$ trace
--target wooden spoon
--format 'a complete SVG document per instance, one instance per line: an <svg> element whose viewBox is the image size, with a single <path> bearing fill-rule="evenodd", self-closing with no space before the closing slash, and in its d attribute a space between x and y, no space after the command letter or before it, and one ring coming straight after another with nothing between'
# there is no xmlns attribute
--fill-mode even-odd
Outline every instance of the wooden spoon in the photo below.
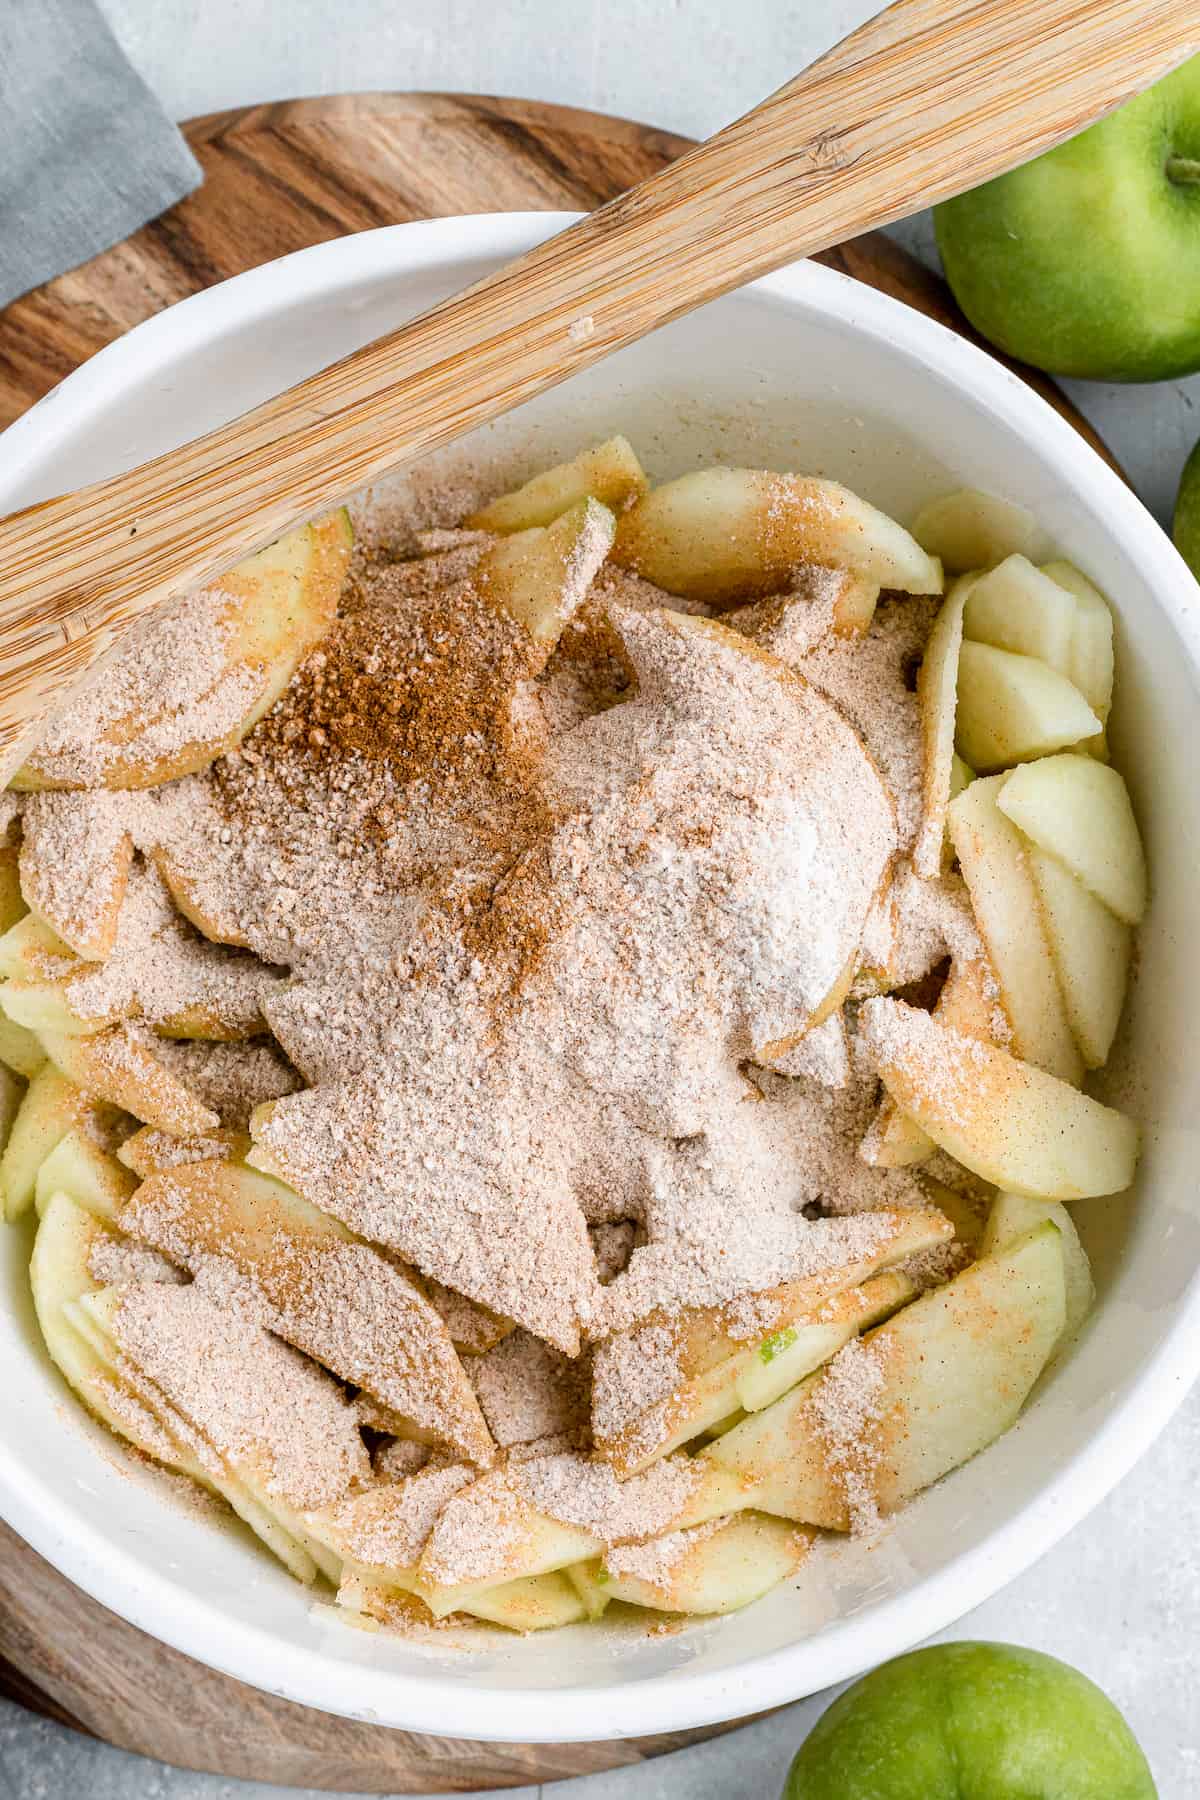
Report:
<svg viewBox="0 0 1200 1800"><path fill-rule="evenodd" d="M365 483L528 399L666 322L770 269L976 185L1044 151L1112 108L1200 48L1200 10L1193 0L899 0L747 115L653 177L473 287L227 425L132 471L12 515L0 528L0 780L11 774L43 715L148 608L216 573L299 518L330 505Z"/></svg>

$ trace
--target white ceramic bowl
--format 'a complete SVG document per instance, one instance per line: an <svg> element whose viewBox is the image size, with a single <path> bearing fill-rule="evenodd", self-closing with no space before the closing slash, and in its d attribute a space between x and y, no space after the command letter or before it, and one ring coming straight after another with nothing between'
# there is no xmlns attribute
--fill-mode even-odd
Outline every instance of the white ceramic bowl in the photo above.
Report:
<svg viewBox="0 0 1200 1800"><path fill-rule="evenodd" d="M1148 844L1155 889L1123 1051L1111 1079L1146 1123L1146 1153L1133 1199L1082 1203L1075 1214L1095 1259L1101 1300L1081 1340L1012 1432L905 1512L874 1551L829 1554L745 1613L668 1637L624 1638L588 1626L524 1640L497 1635L465 1659L346 1629L310 1612L309 1596L246 1539L189 1518L120 1473L96 1448L103 1434L80 1421L38 1345L28 1295L25 1230L0 1233L0 1259L9 1302L0 1315L0 1512L38 1550L95 1597L162 1640L248 1682L316 1707L406 1728L480 1738L553 1741L651 1733L721 1720L801 1696L905 1649L981 1601L1030 1564L1097 1503L1151 1441L1200 1367L1200 1230L1195 1189L1200 1092L1193 1043L1200 979L1193 894L1199 846L1192 751L1200 733L1200 590L1144 508L1061 419L1001 366L915 312L824 268L804 263L677 323L484 433L485 446L519 475L618 429L630 435L658 478L716 459L834 475L902 519L946 486L976 484L1021 499L1038 513L1054 545L1106 590L1120 615L1114 756L1129 777ZM178 304L94 358L10 429L0 444L0 512L129 465L223 421L488 271L566 221L541 214L457 219L370 232L302 252Z"/></svg>

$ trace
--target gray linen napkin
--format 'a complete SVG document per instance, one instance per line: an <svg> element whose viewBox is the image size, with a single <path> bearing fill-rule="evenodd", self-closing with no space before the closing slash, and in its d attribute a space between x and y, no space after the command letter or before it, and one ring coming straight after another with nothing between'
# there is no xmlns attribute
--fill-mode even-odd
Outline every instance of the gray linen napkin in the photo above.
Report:
<svg viewBox="0 0 1200 1800"><path fill-rule="evenodd" d="M116 243L199 185L203 175L182 137L124 55L93 0L0 0L0 305Z"/></svg>

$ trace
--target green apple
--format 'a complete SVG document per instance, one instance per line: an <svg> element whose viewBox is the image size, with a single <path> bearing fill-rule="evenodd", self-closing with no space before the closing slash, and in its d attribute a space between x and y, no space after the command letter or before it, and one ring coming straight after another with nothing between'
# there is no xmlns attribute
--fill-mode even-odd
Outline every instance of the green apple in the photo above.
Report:
<svg viewBox="0 0 1200 1800"><path fill-rule="evenodd" d="M823 1716L793 1761L782 1800L1033 1800L1155 1800L1157 1791L1145 1757L1120 1713L1094 1684L1063 1662L1031 1650L993 1643L957 1643L921 1650L888 1663L852 1686Z"/></svg>
<svg viewBox="0 0 1200 1800"><path fill-rule="evenodd" d="M978 331L1004 352L1056 374L1107 380L1154 381L1200 370L1200 57L1195 57L1150 89L1061 147L936 209L937 238L945 270L959 304Z"/></svg>
<svg viewBox="0 0 1200 1800"><path fill-rule="evenodd" d="M1187 460L1182 473L1173 517L1173 535L1175 544L1196 577L1200 581L1200 443L1198 443Z"/></svg>

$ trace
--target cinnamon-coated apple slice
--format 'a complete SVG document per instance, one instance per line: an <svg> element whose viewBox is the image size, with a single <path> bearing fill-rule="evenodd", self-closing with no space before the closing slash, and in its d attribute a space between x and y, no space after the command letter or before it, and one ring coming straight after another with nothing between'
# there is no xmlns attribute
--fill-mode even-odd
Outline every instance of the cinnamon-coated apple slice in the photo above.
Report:
<svg viewBox="0 0 1200 1800"><path fill-rule="evenodd" d="M895 1103L918 1122L935 1142L975 1174L1001 1187L1036 1197L1069 1200L1124 1191L1132 1180L1138 1153L1138 1128L1132 1120L1029 1063L943 1027L922 1011L889 998L867 1000L859 1013L863 1043Z"/></svg>
<svg viewBox="0 0 1200 1800"><path fill-rule="evenodd" d="M238 743L279 697L301 660L326 632L333 620L348 568L353 533L345 509L297 527L179 603L169 615L143 620L107 667L104 682L71 697L50 720L39 743L12 780L18 790L152 787L203 767ZM194 614L196 630L206 632L214 652L188 688L186 655L175 642L188 613ZM164 700L162 667L174 661L180 686Z"/></svg>
<svg viewBox="0 0 1200 1800"><path fill-rule="evenodd" d="M950 799L955 749L958 674L965 606L974 578L967 575L954 582L942 605L929 636L917 680L917 695L920 712L922 755L922 796L921 819L912 854L913 868L921 878L934 878L940 873L943 861L946 809Z"/></svg>
<svg viewBox="0 0 1200 1800"><path fill-rule="evenodd" d="M752 1415L704 1451L701 1458L739 1475L754 1507L807 1523L844 1531L861 1512L889 1512L985 1448L1011 1426L1064 1329L1065 1311L1064 1263L1059 1232L1049 1222L980 1260L941 1288L931 1289L860 1341L848 1346L830 1366L759 1414ZM855 1416L855 1393L861 1395L861 1417ZM848 1409L853 1420L848 1431L842 1425Z"/></svg>
<svg viewBox="0 0 1200 1800"><path fill-rule="evenodd" d="M942 568L900 525L841 485L813 477L747 469L709 468L686 475L653 490L619 520L612 560L669 592L721 605L781 592L794 570L810 563L847 570L878 586L925 594L942 592Z"/></svg>
<svg viewBox="0 0 1200 1800"><path fill-rule="evenodd" d="M720 1616L743 1608L798 1571L815 1541L814 1533L759 1512L746 1512L726 1521L684 1530L667 1540L608 1551L594 1578L611 1599L655 1610L688 1615Z"/></svg>
<svg viewBox="0 0 1200 1800"><path fill-rule="evenodd" d="M473 582L490 602L522 625L547 658L566 624L582 602L613 541L615 523L612 513L596 500L585 497L544 528L534 527L502 539L486 551L474 567Z"/></svg>
<svg viewBox="0 0 1200 1800"><path fill-rule="evenodd" d="M617 513L646 493L649 483L633 448L625 437L618 434L567 462L537 474L516 489L498 497L469 516L465 522L468 529L507 533L548 526L567 510L590 497Z"/></svg>
<svg viewBox="0 0 1200 1800"><path fill-rule="evenodd" d="M1077 1335L1094 1305L1095 1289L1090 1262L1068 1208L1061 1203L1034 1199L1010 1193L998 1193L992 1203L979 1247L980 1256L991 1256L1045 1223L1052 1223L1060 1234L1064 1265L1064 1326L1053 1353L1056 1357Z"/></svg>

